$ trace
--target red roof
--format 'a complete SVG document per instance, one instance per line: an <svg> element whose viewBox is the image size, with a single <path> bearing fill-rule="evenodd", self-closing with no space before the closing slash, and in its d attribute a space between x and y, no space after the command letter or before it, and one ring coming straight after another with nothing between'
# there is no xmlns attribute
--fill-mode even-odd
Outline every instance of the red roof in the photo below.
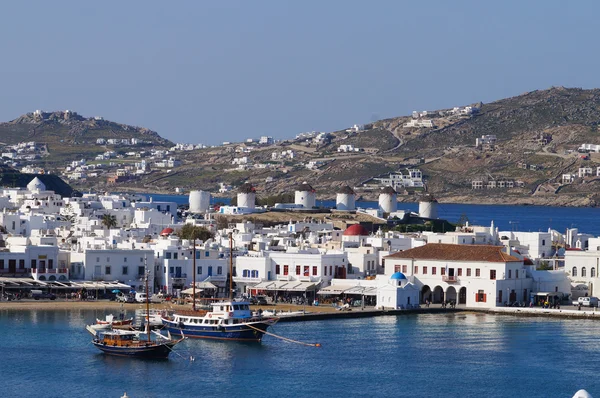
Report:
<svg viewBox="0 0 600 398"><path fill-rule="evenodd" d="M434 243L430 243L423 246L395 253L386 257L392 259L417 259L434 260L457 261L474 261L497 262L516 262L523 261L518 258L503 252L504 246L478 245L462 245Z"/></svg>
<svg viewBox="0 0 600 398"><path fill-rule="evenodd" d="M171 228L166 228L162 230L160 234L162 236L166 236L170 235L175 231Z"/></svg>
<svg viewBox="0 0 600 398"><path fill-rule="evenodd" d="M343 232L343 236L367 236L369 235L369 231L363 226L359 224L355 224L353 225L352 225Z"/></svg>

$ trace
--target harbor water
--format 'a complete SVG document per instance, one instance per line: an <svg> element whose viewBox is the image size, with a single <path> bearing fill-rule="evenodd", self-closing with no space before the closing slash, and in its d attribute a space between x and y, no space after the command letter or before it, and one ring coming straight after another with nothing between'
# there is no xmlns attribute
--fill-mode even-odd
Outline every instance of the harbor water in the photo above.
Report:
<svg viewBox="0 0 600 398"><path fill-rule="evenodd" d="M3 397L120 397L125 391L131 398L150 397L354 397L371 396L394 397L570 397L582 387L594 395L600 395L600 343L600 325L592 320L530 318L474 313L406 315L277 324L274 332L292 339L320 343L320 348L301 346L266 336L261 344L189 340L176 347L168 361L138 360L102 355L92 345L83 325L105 316L105 311L77 310L0 310L0 370Z"/></svg>

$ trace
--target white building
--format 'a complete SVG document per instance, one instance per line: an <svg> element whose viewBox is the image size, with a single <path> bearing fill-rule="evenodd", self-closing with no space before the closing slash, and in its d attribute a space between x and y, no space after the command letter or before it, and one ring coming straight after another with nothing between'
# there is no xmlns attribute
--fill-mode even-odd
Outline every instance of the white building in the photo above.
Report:
<svg viewBox="0 0 600 398"><path fill-rule="evenodd" d="M384 308L399 309L411 308L413 306L419 306L419 288L412 283L408 281L405 275L400 272L396 272L390 276L387 284L378 287L377 292L377 308L384 309Z"/></svg>
<svg viewBox="0 0 600 398"><path fill-rule="evenodd" d="M451 300L469 306L486 308L504 305L504 302L529 302L533 286L532 278L528 277L523 260L505 252L505 248L501 246L477 245L429 244L385 257L385 275L391 275L396 272L401 272L421 290L421 304L427 300L434 303Z"/></svg>

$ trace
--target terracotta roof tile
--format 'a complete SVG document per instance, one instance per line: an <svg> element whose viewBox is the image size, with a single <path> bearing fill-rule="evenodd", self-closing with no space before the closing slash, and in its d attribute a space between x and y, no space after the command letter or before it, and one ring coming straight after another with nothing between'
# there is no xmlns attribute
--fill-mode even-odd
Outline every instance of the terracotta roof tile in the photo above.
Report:
<svg viewBox="0 0 600 398"><path fill-rule="evenodd" d="M459 261L474 261L497 262L504 262L523 261L520 259L504 252L504 246L478 245L461 245L451 244L431 243L423 246L395 253L384 258L389 259L415 259L436 260Z"/></svg>

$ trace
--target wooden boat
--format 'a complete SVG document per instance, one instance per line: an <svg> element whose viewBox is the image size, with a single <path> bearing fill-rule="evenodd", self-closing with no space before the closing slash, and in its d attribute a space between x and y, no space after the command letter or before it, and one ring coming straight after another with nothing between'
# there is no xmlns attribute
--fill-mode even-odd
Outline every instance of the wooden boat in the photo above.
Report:
<svg viewBox="0 0 600 398"><path fill-rule="evenodd" d="M181 338L176 340L172 338L170 333L166 336L150 329L150 311L148 294L146 294L146 328L145 332L129 330L97 330L89 325L85 327L93 336L92 342L94 346L106 354L125 357L155 359L167 359L173 347L184 339L183 334ZM148 276L146 271L145 285L148 293ZM145 334L145 339L140 337ZM150 338L154 335L154 339Z"/></svg>
<svg viewBox="0 0 600 398"><path fill-rule="evenodd" d="M175 340L169 335L165 336L157 332L150 332L156 336L156 339L150 339L150 333L147 339L141 338L142 335L147 334L147 332L143 332L124 330L94 330L89 324L86 328L94 337L92 341L94 346L106 354L111 355L127 357L155 359L166 359L174 346L183 340L183 338Z"/></svg>
<svg viewBox="0 0 600 398"><path fill-rule="evenodd" d="M121 319L115 319L113 314L106 315L105 320L96 319L96 324L90 326L96 330L100 330L116 328L131 327L133 323L133 318Z"/></svg>

